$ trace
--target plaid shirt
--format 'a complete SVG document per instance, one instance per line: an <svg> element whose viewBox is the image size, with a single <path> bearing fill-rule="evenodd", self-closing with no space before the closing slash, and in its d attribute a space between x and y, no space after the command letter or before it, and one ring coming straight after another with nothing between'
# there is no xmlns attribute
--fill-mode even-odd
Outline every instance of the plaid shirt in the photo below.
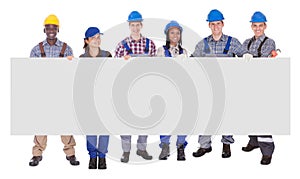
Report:
<svg viewBox="0 0 300 179"><path fill-rule="evenodd" d="M203 38L197 45L196 44L195 50L192 55L195 57L201 57L210 56L212 55L222 57L226 56L229 57L233 57L234 54L240 57L244 55L243 54L247 53L247 51L237 39L233 37L232 38L230 45L229 50L227 54L223 54L224 49L226 45L228 38L228 36L223 34L222 34L221 38L217 41L215 41L211 35L207 37L208 47L209 45L210 52L208 53L205 52L205 43Z"/></svg>
<svg viewBox="0 0 300 179"><path fill-rule="evenodd" d="M50 44L48 44L47 40L45 40L43 41L43 45L46 56L47 57L55 58L60 56L59 55L63 46L63 42L57 39L56 43L54 45L50 46ZM38 44L31 50L30 57L42 57L40 49L39 44ZM67 45L66 49L64 53L64 57L71 56L73 56L73 52L71 47Z"/></svg>
<svg viewBox="0 0 300 179"><path fill-rule="evenodd" d="M254 56L258 56L258 50L257 50L262 42L266 36L264 34L257 39L255 39L255 37L250 38L244 41L243 46L246 49L248 49L248 45L251 39L253 39L253 40L248 51L248 53L252 54ZM264 43L261 49L261 57L268 57L271 53L271 51L276 49L275 41L272 39L268 38Z"/></svg>
<svg viewBox="0 0 300 179"><path fill-rule="evenodd" d="M144 49L145 51L146 43L146 37L140 36L142 37L138 40L137 41L130 37L126 37L124 40L126 41L128 45L131 49L133 54L145 54ZM124 41L121 41L117 46L115 52L115 57L122 57L129 54L126 50L126 49L122 43ZM149 39L149 50L148 55L151 56L155 56L156 54L156 47L153 41Z"/></svg>

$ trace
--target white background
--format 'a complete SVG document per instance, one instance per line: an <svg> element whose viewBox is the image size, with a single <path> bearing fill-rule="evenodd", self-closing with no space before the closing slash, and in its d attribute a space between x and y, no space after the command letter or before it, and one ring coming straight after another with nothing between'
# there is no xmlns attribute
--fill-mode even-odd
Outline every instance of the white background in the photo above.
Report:
<svg viewBox="0 0 300 179"><path fill-rule="evenodd" d="M299 89L298 71L299 62L297 54L299 50L296 43L299 39L298 11L295 1L289 0L282 1L254 0L242 1L236 0L218 1L214 0L202 2L198 1L159 1L155 0L123 1L93 1L87 0L78 2L74 1L44 0L11 0L1 3L0 9L1 19L1 56L0 65L1 91L0 95L1 107L1 117L0 178L19 178L40 177L45 178L62 177L75 178L162 178L171 177L175 178L192 177L259 178L279 178L288 177L299 178L298 164L299 156ZM268 22L267 35L275 40L277 47L283 50L281 56L291 57L291 135L285 136L274 136L276 146L271 166L260 166L261 154L259 150L248 153L241 151L241 147L247 144L248 136L235 136L236 141L232 148L232 157L228 159L221 159L222 145L220 141L220 136L216 136L213 141L213 151L201 158L194 158L191 153L197 149L198 145L196 136L191 137L186 151L187 161L183 162L176 162L176 155L172 155L169 160L155 162L143 165L124 164L107 158L108 169L104 171L87 169L89 157L87 153L84 136L75 136L77 141L76 154L82 163L76 168L68 164L62 151L62 144L58 136L48 136L48 146L44 154L44 158L38 167L29 167L28 163L31 156L31 151L33 144L33 136L10 136L10 57L28 57L33 46L45 38L43 31L43 22L46 16L52 13L56 14L60 20L61 24L59 39L68 43L72 48L76 57L82 53L84 31L90 26L98 26L103 31L126 21L129 13L134 10L141 12L144 18L155 18L174 19L196 31L203 37L209 35L210 31L205 20L209 11L214 8L219 9L225 16L225 26L222 32L236 37L242 42L253 35L249 21L254 11L260 10L267 16ZM150 136L148 140L155 140L159 136ZM133 154L136 149L132 149Z"/></svg>

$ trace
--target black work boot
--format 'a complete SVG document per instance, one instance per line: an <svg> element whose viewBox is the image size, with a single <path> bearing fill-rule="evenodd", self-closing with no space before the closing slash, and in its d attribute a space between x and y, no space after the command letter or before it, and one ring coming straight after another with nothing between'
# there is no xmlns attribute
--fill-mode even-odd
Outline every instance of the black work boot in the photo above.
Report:
<svg viewBox="0 0 300 179"><path fill-rule="evenodd" d="M29 166L37 166L38 165L41 160L42 162L42 156L33 156L29 163Z"/></svg>
<svg viewBox="0 0 300 179"><path fill-rule="evenodd" d="M97 169L97 158L90 158L89 163L89 169Z"/></svg>
<svg viewBox="0 0 300 179"><path fill-rule="evenodd" d="M70 163L71 165L76 166L80 164L80 162L76 160L76 159L75 155L71 155L73 156L66 156L66 158Z"/></svg>
<svg viewBox="0 0 300 179"><path fill-rule="evenodd" d="M106 158L99 158L98 169L107 169L106 162Z"/></svg>
<svg viewBox="0 0 300 179"><path fill-rule="evenodd" d="M186 160L185 155L184 149L184 145L180 145L177 149L177 160L180 161L185 161Z"/></svg>
<svg viewBox="0 0 300 179"><path fill-rule="evenodd" d="M222 158L227 158L231 157L231 155L230 144L223 144Z"/></svg>

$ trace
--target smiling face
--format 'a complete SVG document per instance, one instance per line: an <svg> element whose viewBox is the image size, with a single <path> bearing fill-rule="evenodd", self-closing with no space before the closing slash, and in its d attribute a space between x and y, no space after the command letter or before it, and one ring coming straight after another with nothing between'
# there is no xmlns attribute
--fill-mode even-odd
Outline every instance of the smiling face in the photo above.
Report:
<svg viewBox="0 0 300 179"><path fill-rule="evenodd" d="M129 28L132 36L139 36L140 34L140 32L142 28L142 23L140 22L130 22L129 24Z"/></svg>
<svg viewBox="0 0 300 179"><path fill-rule="evenodd" d="M58 26L56 25L45 25L45 31L47 38L47 39L52 40L54 40L55 39L58 32Z"/></svg>
<svg viewBox="0 0 300 179"><path fill-rule="evenodd" d="M181 36L181 34L180 30L176 27L171 27L168 31L168 36L170 43L171 44L175 46L180 40Z"/></svg>
<svg viewBox="0 0 300 179"><path fill-rule="evenodd" d="M100 46L101 42L101 37L99 33L95 34L94 36L90 37L84 41L90 46L90 47L95 48Z"/></svg>
<svg viewBox="0 0 300 179"><path fill-rule="evenodd" d="M260 36L264 35L264 30L265 30L267 26L266 23L262 22L258 22L256 23L252 23L251 27L253 31L256 38L260 37Z"/></svg>
<svg viewBox="0 0 300 179"><path fill-rule="evenodd" d="M224 25L223 21L216 21L212 22L209 22L209 28L210 28L213 35L218 36L222 34L222 29Z"/></svg>

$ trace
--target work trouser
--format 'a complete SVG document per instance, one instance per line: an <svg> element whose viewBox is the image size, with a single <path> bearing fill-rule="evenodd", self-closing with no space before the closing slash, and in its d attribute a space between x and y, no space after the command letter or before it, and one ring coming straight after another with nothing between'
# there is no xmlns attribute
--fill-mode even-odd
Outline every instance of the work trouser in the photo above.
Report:
<svg viewBox="0 0 300 179"><path fill-rule="evenodd" d="M176 146L179 147L181 146L179 145L184 145L182 146L186 147L187 143L185 139L186 139L187 135L178 135L177 138ZM168 144L169 146L170 142L171 135L160 135L160 140L161 142L159 146L162 148L162 144L165 143L163 144Z"/></svg>
<svg viewBox="0 0 300 179"><path fill-rule="evenodd" d="M34 136L34 141L35 145L33 147L32 152L33 156L41 156L43 152L46 148L47 144L47 135L38 135ZM75 151L74 147L76 144L74 137L71 135L61 135L61 140L64 145L64 146L63 150L66 155L66 156L70 156L75 155Z"/></svg>
<svg viewBox="0 0 300 179"><path fill-rule="evenodd" d="M249 144L253 146L259 146L262 154L264 155L271 156L272 156L273 153L275 148L274 142L272 138L272 135L263 135L259 136L249 135L250 141L249 139Z"/></svg>
<svg viewBox="0 0 300 179"><path fill-rule="evenodd" d="M87 145L87 149L89 152L90 158L97 158L97 155L100 158L105 158L106 154L108 151L109 136L107 135L101 135L99 136L98 145L97 144L97 135L88 135L87 137L86 135Z"/></svg>
<svg viewBox="0 0 300 179"><path fill-rule="evenodd" d="M122 146L123 152L130 152L131 148L131 135L121 135ZM149 136L145 135L139 135L138 137L137 144L137 148L140 150L146 151L144 150L146 150L147 142L147 137Z"/></svg>
<svg viewBox="0 0 300 179"><path fill-rule="evenodd" d="M200 145L201 148L205 148L206 149L211 147L211 135L199 135L199 137L198 141ZM234 140L232 135L222 135L221 143L222 142L224 144L230 144L234 143Z"/></svg>

